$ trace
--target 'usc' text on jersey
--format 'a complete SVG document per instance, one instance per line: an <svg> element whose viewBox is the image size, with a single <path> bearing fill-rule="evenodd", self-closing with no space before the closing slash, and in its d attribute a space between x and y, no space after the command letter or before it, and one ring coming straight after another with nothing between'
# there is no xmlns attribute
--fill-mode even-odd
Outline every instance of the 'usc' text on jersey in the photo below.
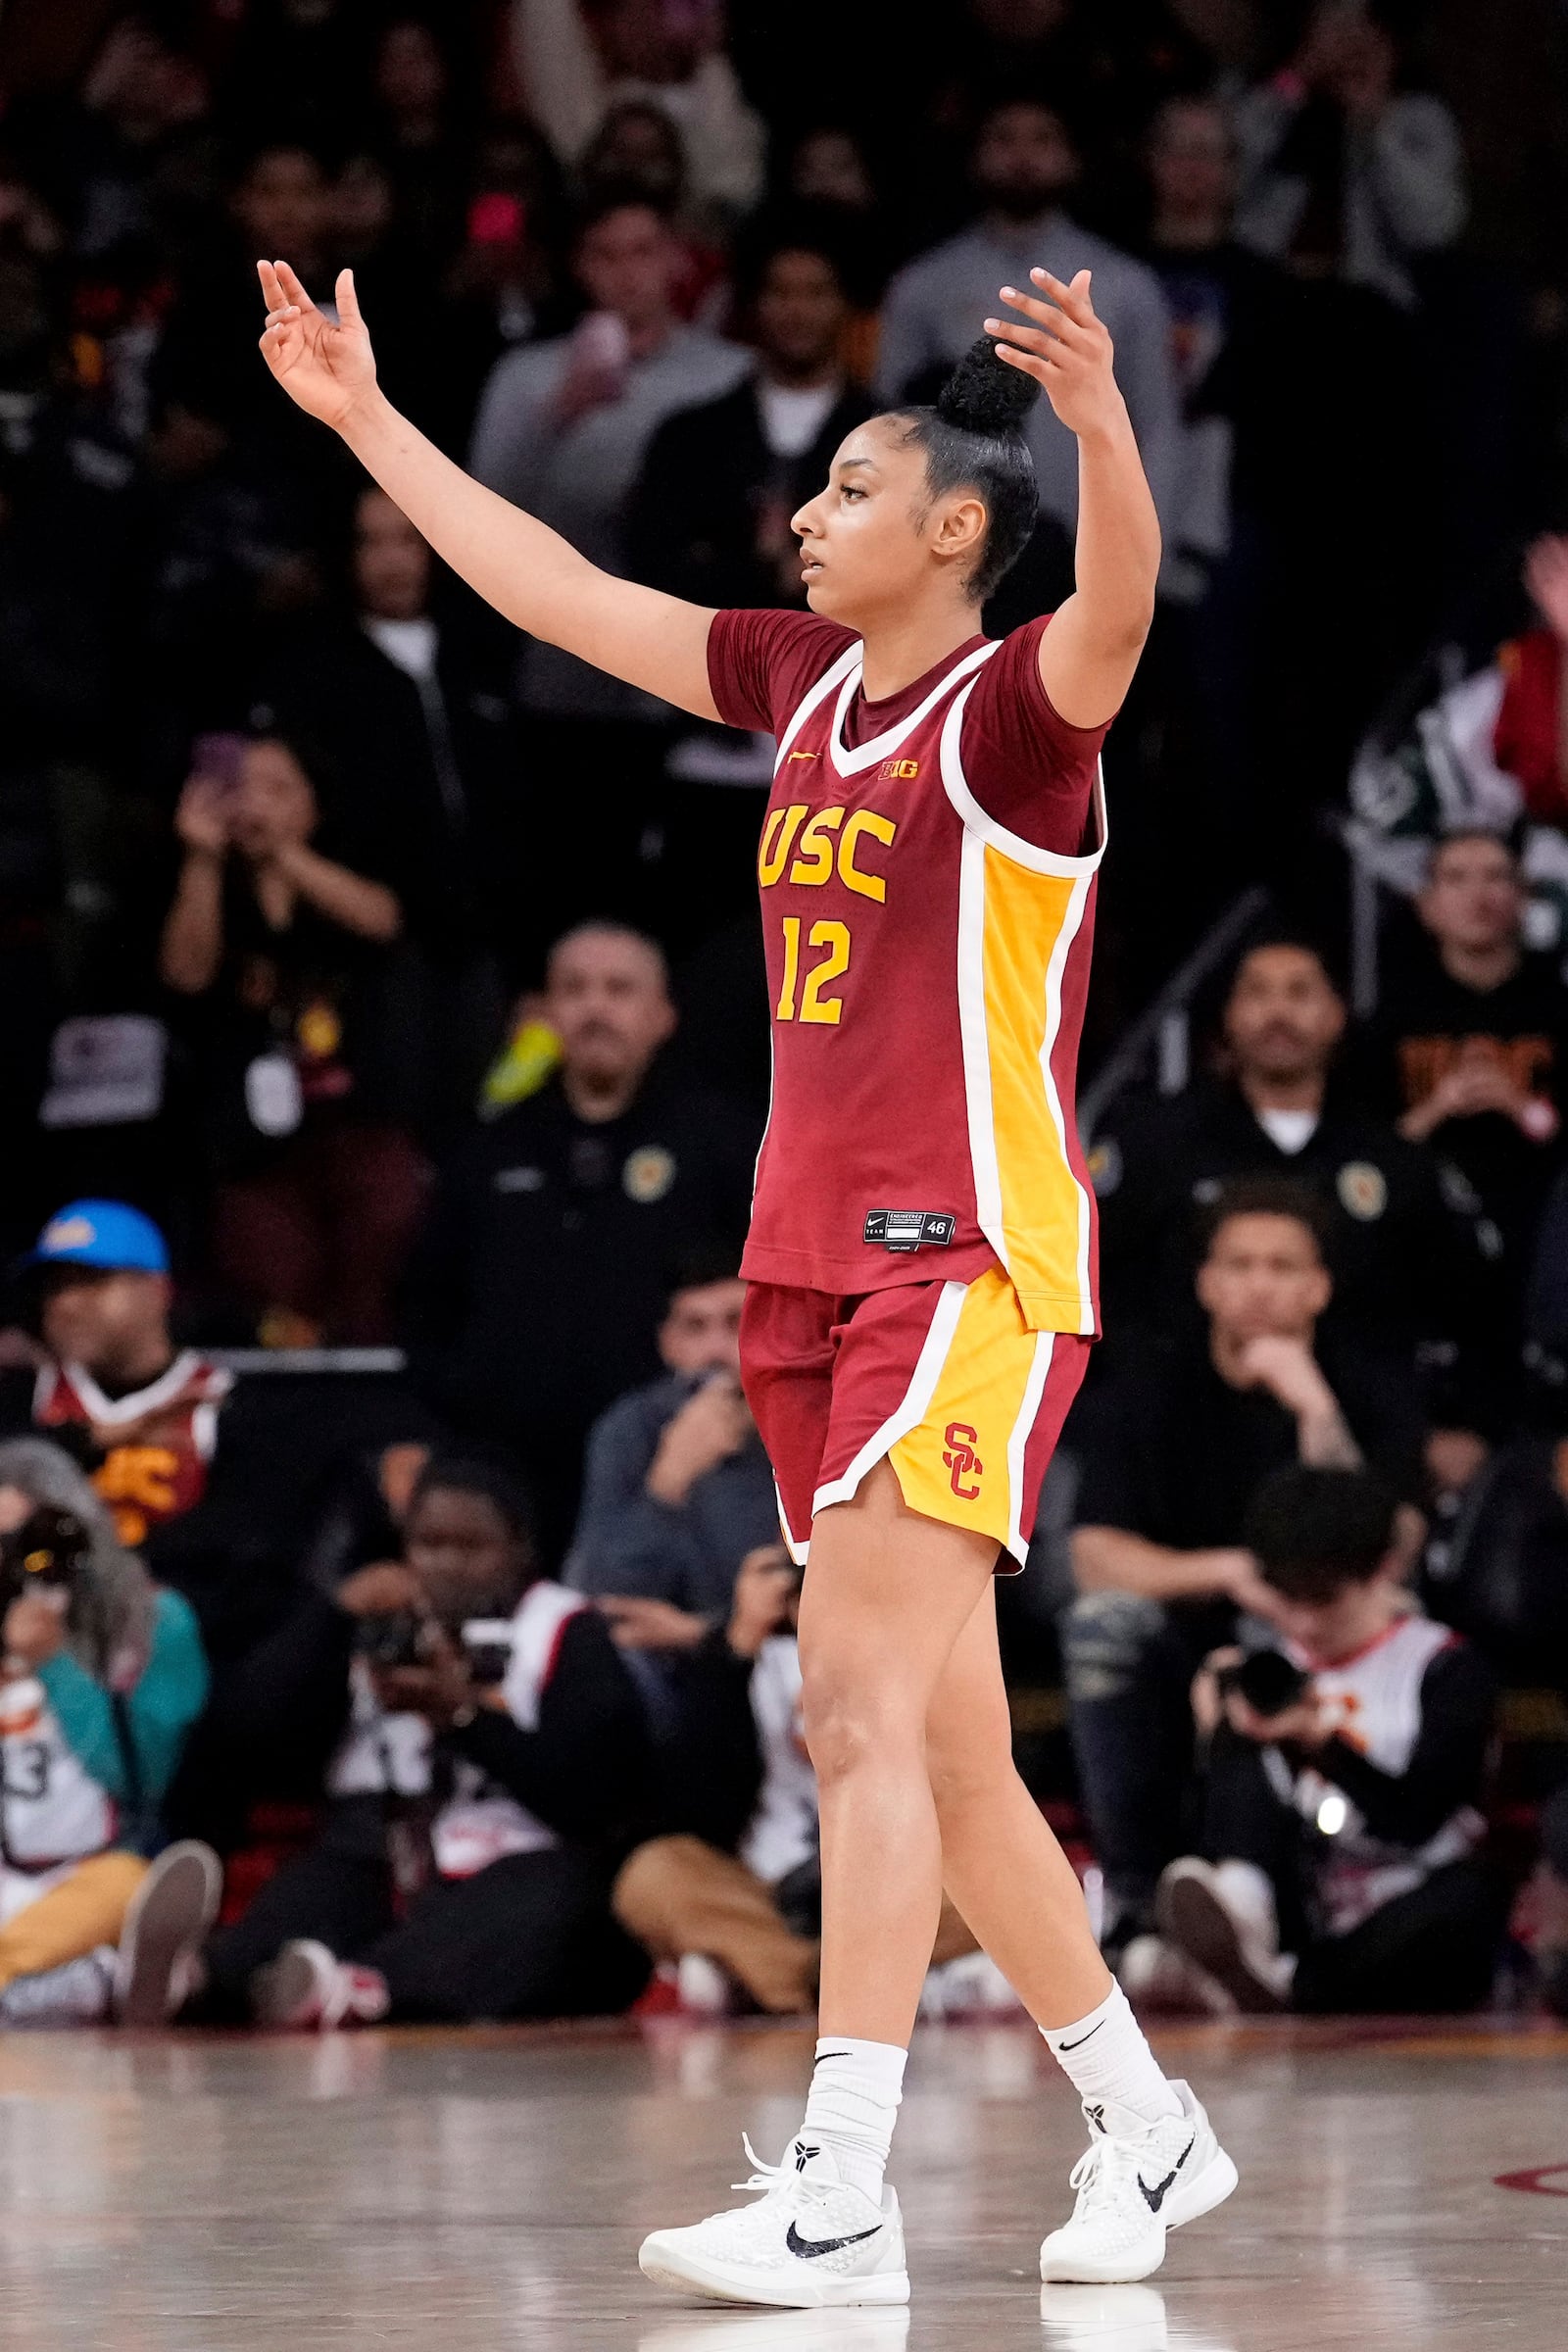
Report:
<svg viewBox="0 0 1568 2352"><path fill-rule="evenodd" d="M749 1278L853 1296L905 1281L968 1280L995 1263L1004 1268L1032 1329L1085 1333L1097 1330L1095 1206L1074 1121L1075 1073L1092 941L1096 880L1106 833L1097 756L1103 731L1072 728L1051 708L1038 675L1039 621L999 642L974 639L898 696L867 705L861 691L859 641L834 624L804 614L724 612L714 618L709 667L722 716L775 733L778 758L760 847L759 874L772 1028L773 1091L743 1271ZM888 1209L954 1219L950 1244L898 1254L865 1238L868 1215Z"/></svg>

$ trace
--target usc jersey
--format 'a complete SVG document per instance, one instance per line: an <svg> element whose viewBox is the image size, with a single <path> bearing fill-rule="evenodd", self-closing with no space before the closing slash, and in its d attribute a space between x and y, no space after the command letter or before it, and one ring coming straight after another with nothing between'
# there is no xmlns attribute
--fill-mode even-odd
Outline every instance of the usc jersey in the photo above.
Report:
<svg viewBox="0 0 1568 2352"><path fill-rule="evenodd" d="M1104 730L1072 728L1050 706L1038 674L1039 620L1000 641L972 640L901 694L870 705L861 692L861 644L838 625L799 612L719 612L710 633L710 679L725 720L774 732L778 759L758 854L772 1028L773 1089L743 1272L751 1280L856 1297L905 1282L968 1282L994 1266L1005 1272L1030 1331L1092 1335L1098 1330L1095 1204L1074 1121L1074 1086L1105 821L1098 757Z"/></svg>

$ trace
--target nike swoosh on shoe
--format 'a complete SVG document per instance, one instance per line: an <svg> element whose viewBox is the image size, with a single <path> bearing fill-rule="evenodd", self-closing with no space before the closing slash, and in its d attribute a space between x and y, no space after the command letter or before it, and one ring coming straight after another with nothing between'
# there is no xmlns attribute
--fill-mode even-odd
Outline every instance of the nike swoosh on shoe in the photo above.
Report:
<svg viewBox="0 0 1568 2352"><path fill-rule="evenodd" d="M791 2253L803 2259L816 2258L864 2240L876 2234L882 2227L880 2223L867 2230L850 2235L819 2240L806 2240L800 2236L792 2220L787 2230L786 2244Z"/></svg>
<svg viewBox="0 0 1568 2352"><path fill-rule="evenodd" d="M1139 2187L1152 2213L1158 2214L1166 2195L1196 2144L1196 2133L1167 2175L1152 2190L1144 2180L1142 2175L1138 2175Z"/></svg>

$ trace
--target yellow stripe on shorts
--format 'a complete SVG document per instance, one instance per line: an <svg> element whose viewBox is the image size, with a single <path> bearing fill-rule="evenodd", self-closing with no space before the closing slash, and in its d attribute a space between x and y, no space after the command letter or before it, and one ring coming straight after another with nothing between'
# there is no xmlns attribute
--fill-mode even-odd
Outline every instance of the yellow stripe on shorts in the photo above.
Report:
<svg viewBox="0 0 1568 2352"><path fill-rule="evenodd" d="M1022 1559L1029 1532L1020 1528L1024 1446L1039 1406L1054 1337L1029 1328L1010 1280L993 1268L969 1284L929 1403L919 1424L894 1442L888 1453L906 1506L928 1517L990 1536Z"/></svg>

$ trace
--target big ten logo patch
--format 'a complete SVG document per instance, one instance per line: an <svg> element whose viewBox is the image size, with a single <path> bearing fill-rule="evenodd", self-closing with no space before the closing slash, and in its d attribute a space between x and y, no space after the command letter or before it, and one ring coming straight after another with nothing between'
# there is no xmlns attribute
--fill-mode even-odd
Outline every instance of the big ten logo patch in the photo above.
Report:
<svg viewBox="0 0 1568 2352"><path fill-rule="evenodd" d="M152 1523L170 1518L179 1506L180 1455L171 1447L147 1445L114 1446L93 1475L92 1483L113 1513L117 1533L122 1543L133 1548L143 1542Z"/></svg>
<svg viewBox="0 0 1568 2352"><path fill-rule="evenodd" d="M976 1450L977 1433L972 1426L955 1421L948 1424L944 1434L945 1446L943 1459L950 1472L950 1482L953 1493L959 1499L970 1500L978 1498L984 1465ZM974 1483L966 1486L963 1482L971 1477Z"/></svg>
<svg viewBox="0 0 1568 2352"><path fill-rule="evenodd" d="M786 879L797 887L822 887L836 877L847 890L880 905L886 901L887 877L864 862L872 844L891 849L897 833L897 822L871 809L851 810L833 805L810 815L805 803L770 809L764 825L759 856L759 880L764 890Z"/></svg>
<svg viewBox="0 0 1568 2352"><path fill-rule="evenodd" d="M883 762L877 771L877 780L913 781L919 776L919 764L917 760L906 759L889 759Z"/></svg>

